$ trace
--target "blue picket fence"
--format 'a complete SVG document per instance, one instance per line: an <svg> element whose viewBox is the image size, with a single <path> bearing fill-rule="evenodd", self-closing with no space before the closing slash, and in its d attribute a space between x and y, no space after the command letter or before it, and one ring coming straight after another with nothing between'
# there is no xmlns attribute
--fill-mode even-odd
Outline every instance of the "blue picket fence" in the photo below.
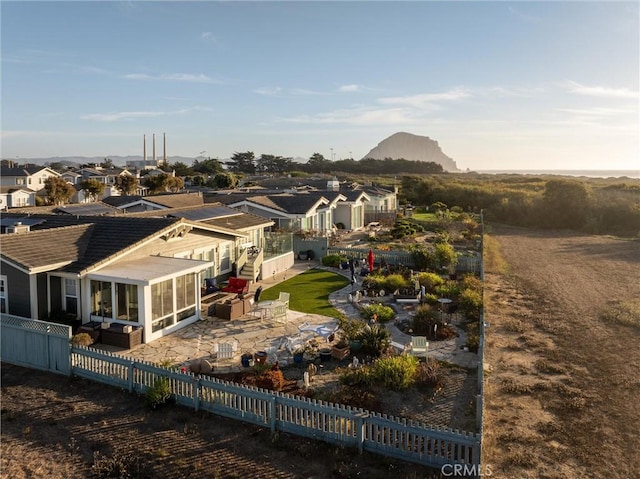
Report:
<svg viewBox="0 0 640 479"><path fill-rule="evenodd" d="M4 314L0 314L0 356L2 360L20 366L66 375L70 374L69 341L72 335L70 326Z"/></svg>
<svg viewBox="0 0 640 479"><path fill-rule="evenodd" d="M374 260L376 264L384 260L387 264L396 266L401 265L411 268L415 267L414 259L410 252L373 250L374 256ZM462 273L468 272L475 273L480 273L482 253L470 252L459 254L456 267L456 271ZM327 255L336 254L350 259L352 258L358 260L367 259L370 250L366 248L353 248L329 247L327 250Z"/></svg>
<svg viewBox="0 0 640 479"><path fill-rule="evenodd" d="M199 376L82 347L71 347L71 371L74 375L143 394L158 380L164 377L168 380L173 397L178 404L271 429L351 447L429 466L448 464L477 465L480 460L480 446L481 438L479 434L431 426L343 405L329 403L231 383L213 378Z"/></svg>

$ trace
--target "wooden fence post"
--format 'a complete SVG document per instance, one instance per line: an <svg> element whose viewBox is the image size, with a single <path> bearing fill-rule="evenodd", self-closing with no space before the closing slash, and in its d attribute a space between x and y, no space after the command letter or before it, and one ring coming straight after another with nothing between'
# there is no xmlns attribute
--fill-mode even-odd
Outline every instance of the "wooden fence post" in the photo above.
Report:
<svg viewBox="0 0 640 479"><path fill-rule="evenodd" d="M365 433L364 435L365 427L365 419L369 417L369 414L365 412L359 412L354 415L356 425L355 423L356 438L358 450L361 454L363 451L363 447L365 439Z"/></svg>
<svg viewBox="0 0 640 479"><path fill-rule="evenodd" d="M269 399L268 403L268 407L269 423L272 434L275 434L276 430L277 423L276 416L276 406L277 396L273 395Z"/></svg>
<svg viewBox="0 0 640 479"><path fill-rule="evenodd" d="M128 367L128 387L129 393L133 393L134 391L134 375L135 367L134 362L130 362L129 366Z"/></svg>
<svg viewBox="0 0 640 479"><path fill-rule="evenodd" d="M195 379L194 388L194 392L193 390L194 395L193 399L194 403L194 409L196 412L199 410L200 404L200 390L201 388L200 377L197 377L193 379Z"/></svg>

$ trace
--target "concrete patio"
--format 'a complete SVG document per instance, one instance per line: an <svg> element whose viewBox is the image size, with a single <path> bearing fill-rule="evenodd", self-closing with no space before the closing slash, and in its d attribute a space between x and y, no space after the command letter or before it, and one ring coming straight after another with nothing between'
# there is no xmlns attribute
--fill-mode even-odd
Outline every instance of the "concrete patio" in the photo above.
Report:
<svg viewBox="0 0 640 479"><path fill-rule="evenodd" d="M285 346L287 338L303 337L298 328L305 324L312 326L337 325L337 319L315 314L310 314L289 310L286 322L282 323L250 316L244 316L238 319L229 321L213 317L208 317L174 333L156 340L150 343L137 346L129 350L125 350L103 345L95 345L100 349L125 357L148 362L184 366L197 359L206 359L220 372L230 372L242 370L240 358L243 353L254 353L258 351L269 351L271 360L278 360L281 365L292 362L292 356ZM430 342L428 356L468 368L476 368L478 361L477 355L463 349L466 338L462 329L458 328L459 337L446 341ZM316 261L297 261L293 267L284 273L264 280L252 285L251 292L261 286L265 289L312 268L327 269L349 277L349 272L321 267ZM353 292L353 286L349 285L330 294L329 299L333 306L349 318L359 317L359 311L348 300L349 293ZM216 360L216 350L219 343L234 343L238 346L233 358ZM393 324L387 324L393 342L402 345L409 343L412 337L403 333ZM398 320L406 319L412 312L403 308L398 316ZM310 339L315 335L305 332L304 339ZM325 338L317 336L318 343L324 342Z"/></svg>

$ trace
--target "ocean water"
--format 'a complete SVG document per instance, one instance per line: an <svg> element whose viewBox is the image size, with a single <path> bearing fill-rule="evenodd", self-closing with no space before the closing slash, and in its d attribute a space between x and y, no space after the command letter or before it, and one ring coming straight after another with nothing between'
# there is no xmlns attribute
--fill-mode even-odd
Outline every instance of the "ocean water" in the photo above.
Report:
<svg viewBox="0 0 640 479"><path fill-rule="evenodd" d="M578 177L601 178L617 178L624 177L640 179L640 168L636 170L474 170L478 173L493 174L510 174L533 175L553 175Z"/></svg>

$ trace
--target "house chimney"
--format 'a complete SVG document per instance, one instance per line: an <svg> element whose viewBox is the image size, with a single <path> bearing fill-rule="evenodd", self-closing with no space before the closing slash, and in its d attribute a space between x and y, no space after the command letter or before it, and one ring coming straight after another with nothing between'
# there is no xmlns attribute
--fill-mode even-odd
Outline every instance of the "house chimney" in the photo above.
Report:
<svg viewBox="0 0 640 479"><path fill-rule="evenodd" d="M154 164L158 165L157 164L156 149L156 136L154 132L153 137L153 158Z"/></svg>
<svg viewBox="0 0 640 479"><path fill-rule="evenodd" d="M143 137L143 159L146 164L147 159L147 155L146 140L146 134L144 134Z"/></svg>
<svg viewBox="0 0 640 479"><path fill-rule="evenodd" d="M167 158L166 139L166 133L163 133L163 162L166 167L167 164Z"/></svg>

